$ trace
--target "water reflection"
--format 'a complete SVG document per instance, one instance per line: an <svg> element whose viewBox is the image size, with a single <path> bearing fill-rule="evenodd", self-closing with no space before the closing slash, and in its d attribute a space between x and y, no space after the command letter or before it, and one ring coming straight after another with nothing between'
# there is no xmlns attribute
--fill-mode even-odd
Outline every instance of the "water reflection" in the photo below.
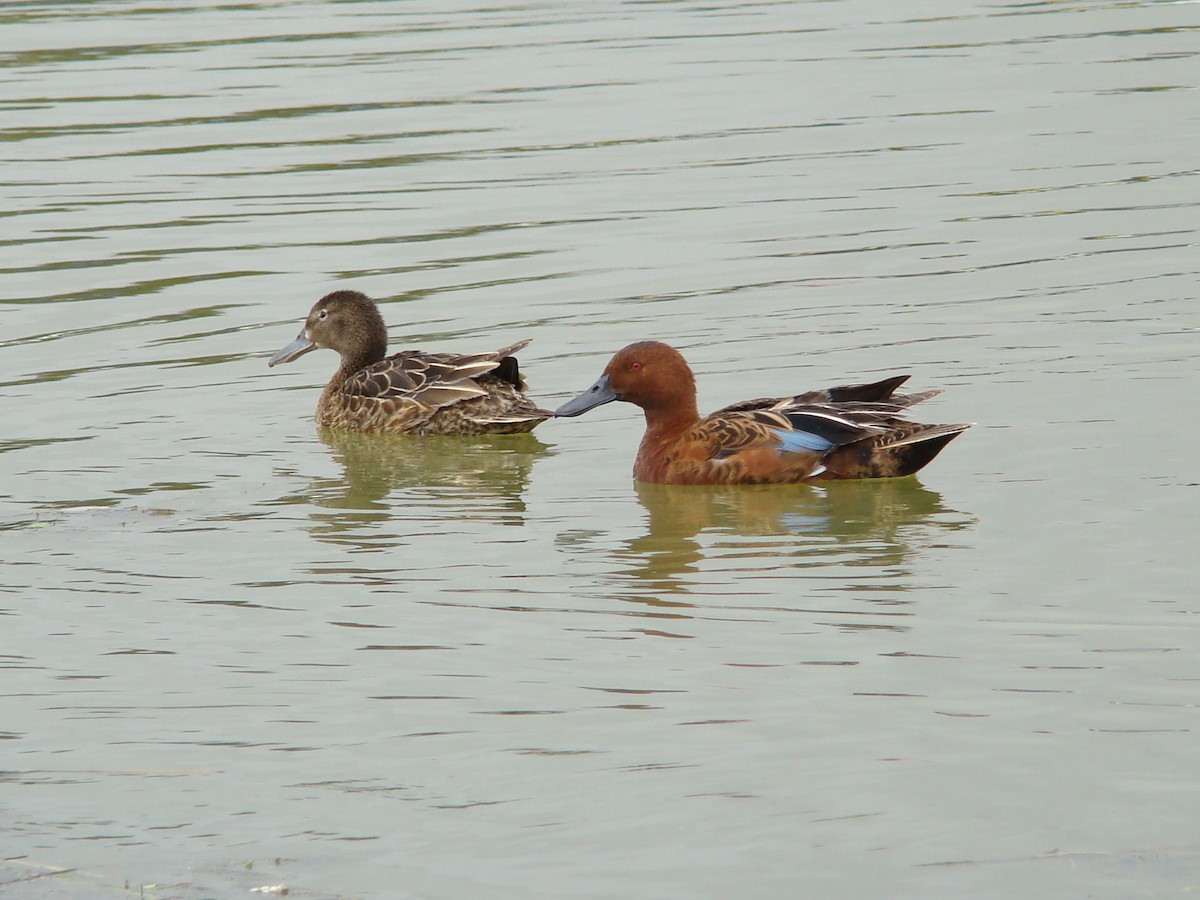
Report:
<svg viewBox="0 0 1200 900"><path fill-rule="evenodd" d="M531 434L457 437L418 437L402 435L368 435L321 428L318 434L342 468L341 478L315 478L294 500L311 503L312 535L318 539L373 548L396 545L400 538L378 530L385 524L392 526L415 519L482 520L495 525L520 525L525 523L525 495L534 461L553 452L549 447Z"/></svg>
<svg viewBox="0 0 1200 900"><path fill-rule="evenodd" d="M945 507L941 495L922 486L916 478L829 482L821 486L704 486L681 488L677 486L637 483L637 496L649 515L645 533L630 542L615 555L633 564L621 573L644 583L641 588L677 594L707 580L699 574L702 561L737 559L742 567L759 557L776 568L781 559L795 566L825 566L835 563L852 566L888 567L902 564L916 548L930 544L934 534L971 526L973 518Z"/></svg>

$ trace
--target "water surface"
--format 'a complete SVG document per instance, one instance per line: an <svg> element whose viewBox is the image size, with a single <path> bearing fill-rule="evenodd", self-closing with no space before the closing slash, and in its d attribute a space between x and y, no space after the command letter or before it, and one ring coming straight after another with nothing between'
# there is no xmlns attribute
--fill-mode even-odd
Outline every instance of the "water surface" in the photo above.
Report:
<svg viewBox="0 0 1200 900"><path fill-rule="evenodd" d="M1195 564L1197 336L1197 4L1183 3L894 4L729 2L472 5L202 1L152 5L119 2L12 4L1 13L0 144L4 175L0 477L4 896L91 896L149 885L147 897L237 896L277 883L304 897L1175 896L1200 886ZM807 488L679 489L633 484L629 474L641 420L620 403L516 437L421 440L323 433L310 420L331 353L267 371L313 301L336 286L378 297L395 345L478 351L533 337L521 360L535 398L551 407L590 384L614 349L639 338L669 339L694 364L703 406L909 371L914 389L946 389L919 410L926 421L978 422L916 479Z"/></svg>

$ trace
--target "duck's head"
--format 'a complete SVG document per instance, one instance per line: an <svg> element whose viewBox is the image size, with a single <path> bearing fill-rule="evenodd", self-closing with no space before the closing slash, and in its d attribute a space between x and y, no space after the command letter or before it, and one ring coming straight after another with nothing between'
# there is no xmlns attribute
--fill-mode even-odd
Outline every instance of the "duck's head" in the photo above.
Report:
<svg viewBox="0 0 1200 900"><path fill-rule="evenodd" d="M576 416L596 407L615 400L632 403L648 411L691 410L695 404L695 383L692 371L680 353L668 345L657 341L641 341L624 347L610 360L600 378L588 389L556 410L556 416L565 417Z"/></svg>
<svg viewBox="0 0 1200 900"><path fill-rule="evenodd" d="M386 355L387 335L386 326L375 303L362 293L356 291L340 290L326 295L313 306L300 333L295 340L277 352L268 362L268 366L289 362L317 348L331 348L341 355L344 363L351 362L358 368L380 360Z"/></svg>

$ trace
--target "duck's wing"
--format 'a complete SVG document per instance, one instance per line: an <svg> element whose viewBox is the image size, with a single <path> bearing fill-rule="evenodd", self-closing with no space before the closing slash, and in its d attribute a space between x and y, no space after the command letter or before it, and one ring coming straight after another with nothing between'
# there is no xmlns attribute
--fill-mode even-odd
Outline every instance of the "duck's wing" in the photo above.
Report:
<svg viewBox="0 0 1200 900"><path fill-rule="evenodd" d="M784 397L760 398L738 402L718 410L715 414L781 409L806 405L832 405L846 411L864 404L879 404L873 408L882 412L887 407L894 413L940 394L940 389L908 394L894 393L910 376L906 374L891 377L876 382L837 386Z"/></svg>
<svg viewBox="0 0 1200 900"><path fill-rule="evenodd" d="M342 390L347 395L381 400L410 401L435 409L476 397L488 396L492 388L487 381L498 381L519 387L520 379L514 354L530 342L522 341L496 351L471 354L436 353L414 350L401 351L355 373L345 383Z"/></svg>
<svg viewBox="0 0 1200 900"><path fill-rule="evenodd" d="M678 483L794 483L818 476L825 471L823 460L832 449L882 433L882 429L816 407L785 413L777 410L721 411L706 417L679 436L661 454L638 459L642 480L660 480Z"/></svg>
<svg viewBox="0 0 1200 900"><path fill-rule="evenodd" d="M793 404L772 413L784 416L799 435L819 431L818 421L826 417L839 419L864 429L858 438L847 430L844 441L831 431L821 431L820 435L831 442L821 461L821 468L814 474L823 478L874 478L910 475L924 467L953 439L970 427L969 423L947 425L913 422L898 416L905 406L890 402L842 402L823 404ZM783 435L784 444L799 442L796 435ZM799 441L805 448L811 444Z"/></svg>
<svg viewBox="0 0 1200 900"><path fill-rule="evenodd" d="M711 450L711 459L725 459L749 449L770 448L781 454L792 452L812 452L823 454L834 448L882 433L883 429L869 421L875 416L848 416L831 407L814 405L788 409L764 409L729 413L721 411L706 417L693 429L696 438L705 442Z"/></svg>
<svg viewBox="0 0 1200 900"><path fill-rule="evenodd" d="M329 386L318 405L317 421L323 425L360 431L432 435L495 434L526 432L554 414L537 406L524 393L516 357L511 355L529 342L523 341L497 351L473 354L433 353L413 350L401 351L357 372L335 388Z"/></svg>
<svg viewBox="0 0 1200 900"><path fill-rule="evenodd" d="M670 453L665 466L676 481L702 483L793 482L832 478L870 478L904 476L920 470L969 424L930 425L909 421L902 417L907 408L941 392L935 390L911 394L895 393L908 376L896 376L878 382L841 386L780 398L761 398L734 403L706 417L681 437L678 450Z"/></svg>

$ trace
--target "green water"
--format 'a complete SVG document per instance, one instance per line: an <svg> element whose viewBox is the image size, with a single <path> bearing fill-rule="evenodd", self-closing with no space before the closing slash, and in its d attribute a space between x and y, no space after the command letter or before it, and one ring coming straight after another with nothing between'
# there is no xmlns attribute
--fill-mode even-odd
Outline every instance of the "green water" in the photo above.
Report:
<svg viewBox="0 0 1200 900"><path fill-rule="evenodd" d="M120 2L11 4L4 8L0 137L3 176L0 656L0 808L6 897L124 889L162 897L238 896L277 883L304 897L1175 896L1199 887L1197 473L1192 396L1198 393L1196 5L1159 3L965 5L956 15L925 2L501 4L197 2L149 5ZM336 286L378 297L395 346L471 351L532 337L521 361L536 401L552 407L591 384L614 349L639 338L673 342L696 369L702 408L898 372L946 393L920 407L923 420L978 423L916 479L810 488L670 489L630 481L641 417L622 403L521 436L428 441L321 433L310 417L335 358L326 351L268 372L266 358L293 337L310 304ZM57 866L77 873L16 883Z"/></svg>

